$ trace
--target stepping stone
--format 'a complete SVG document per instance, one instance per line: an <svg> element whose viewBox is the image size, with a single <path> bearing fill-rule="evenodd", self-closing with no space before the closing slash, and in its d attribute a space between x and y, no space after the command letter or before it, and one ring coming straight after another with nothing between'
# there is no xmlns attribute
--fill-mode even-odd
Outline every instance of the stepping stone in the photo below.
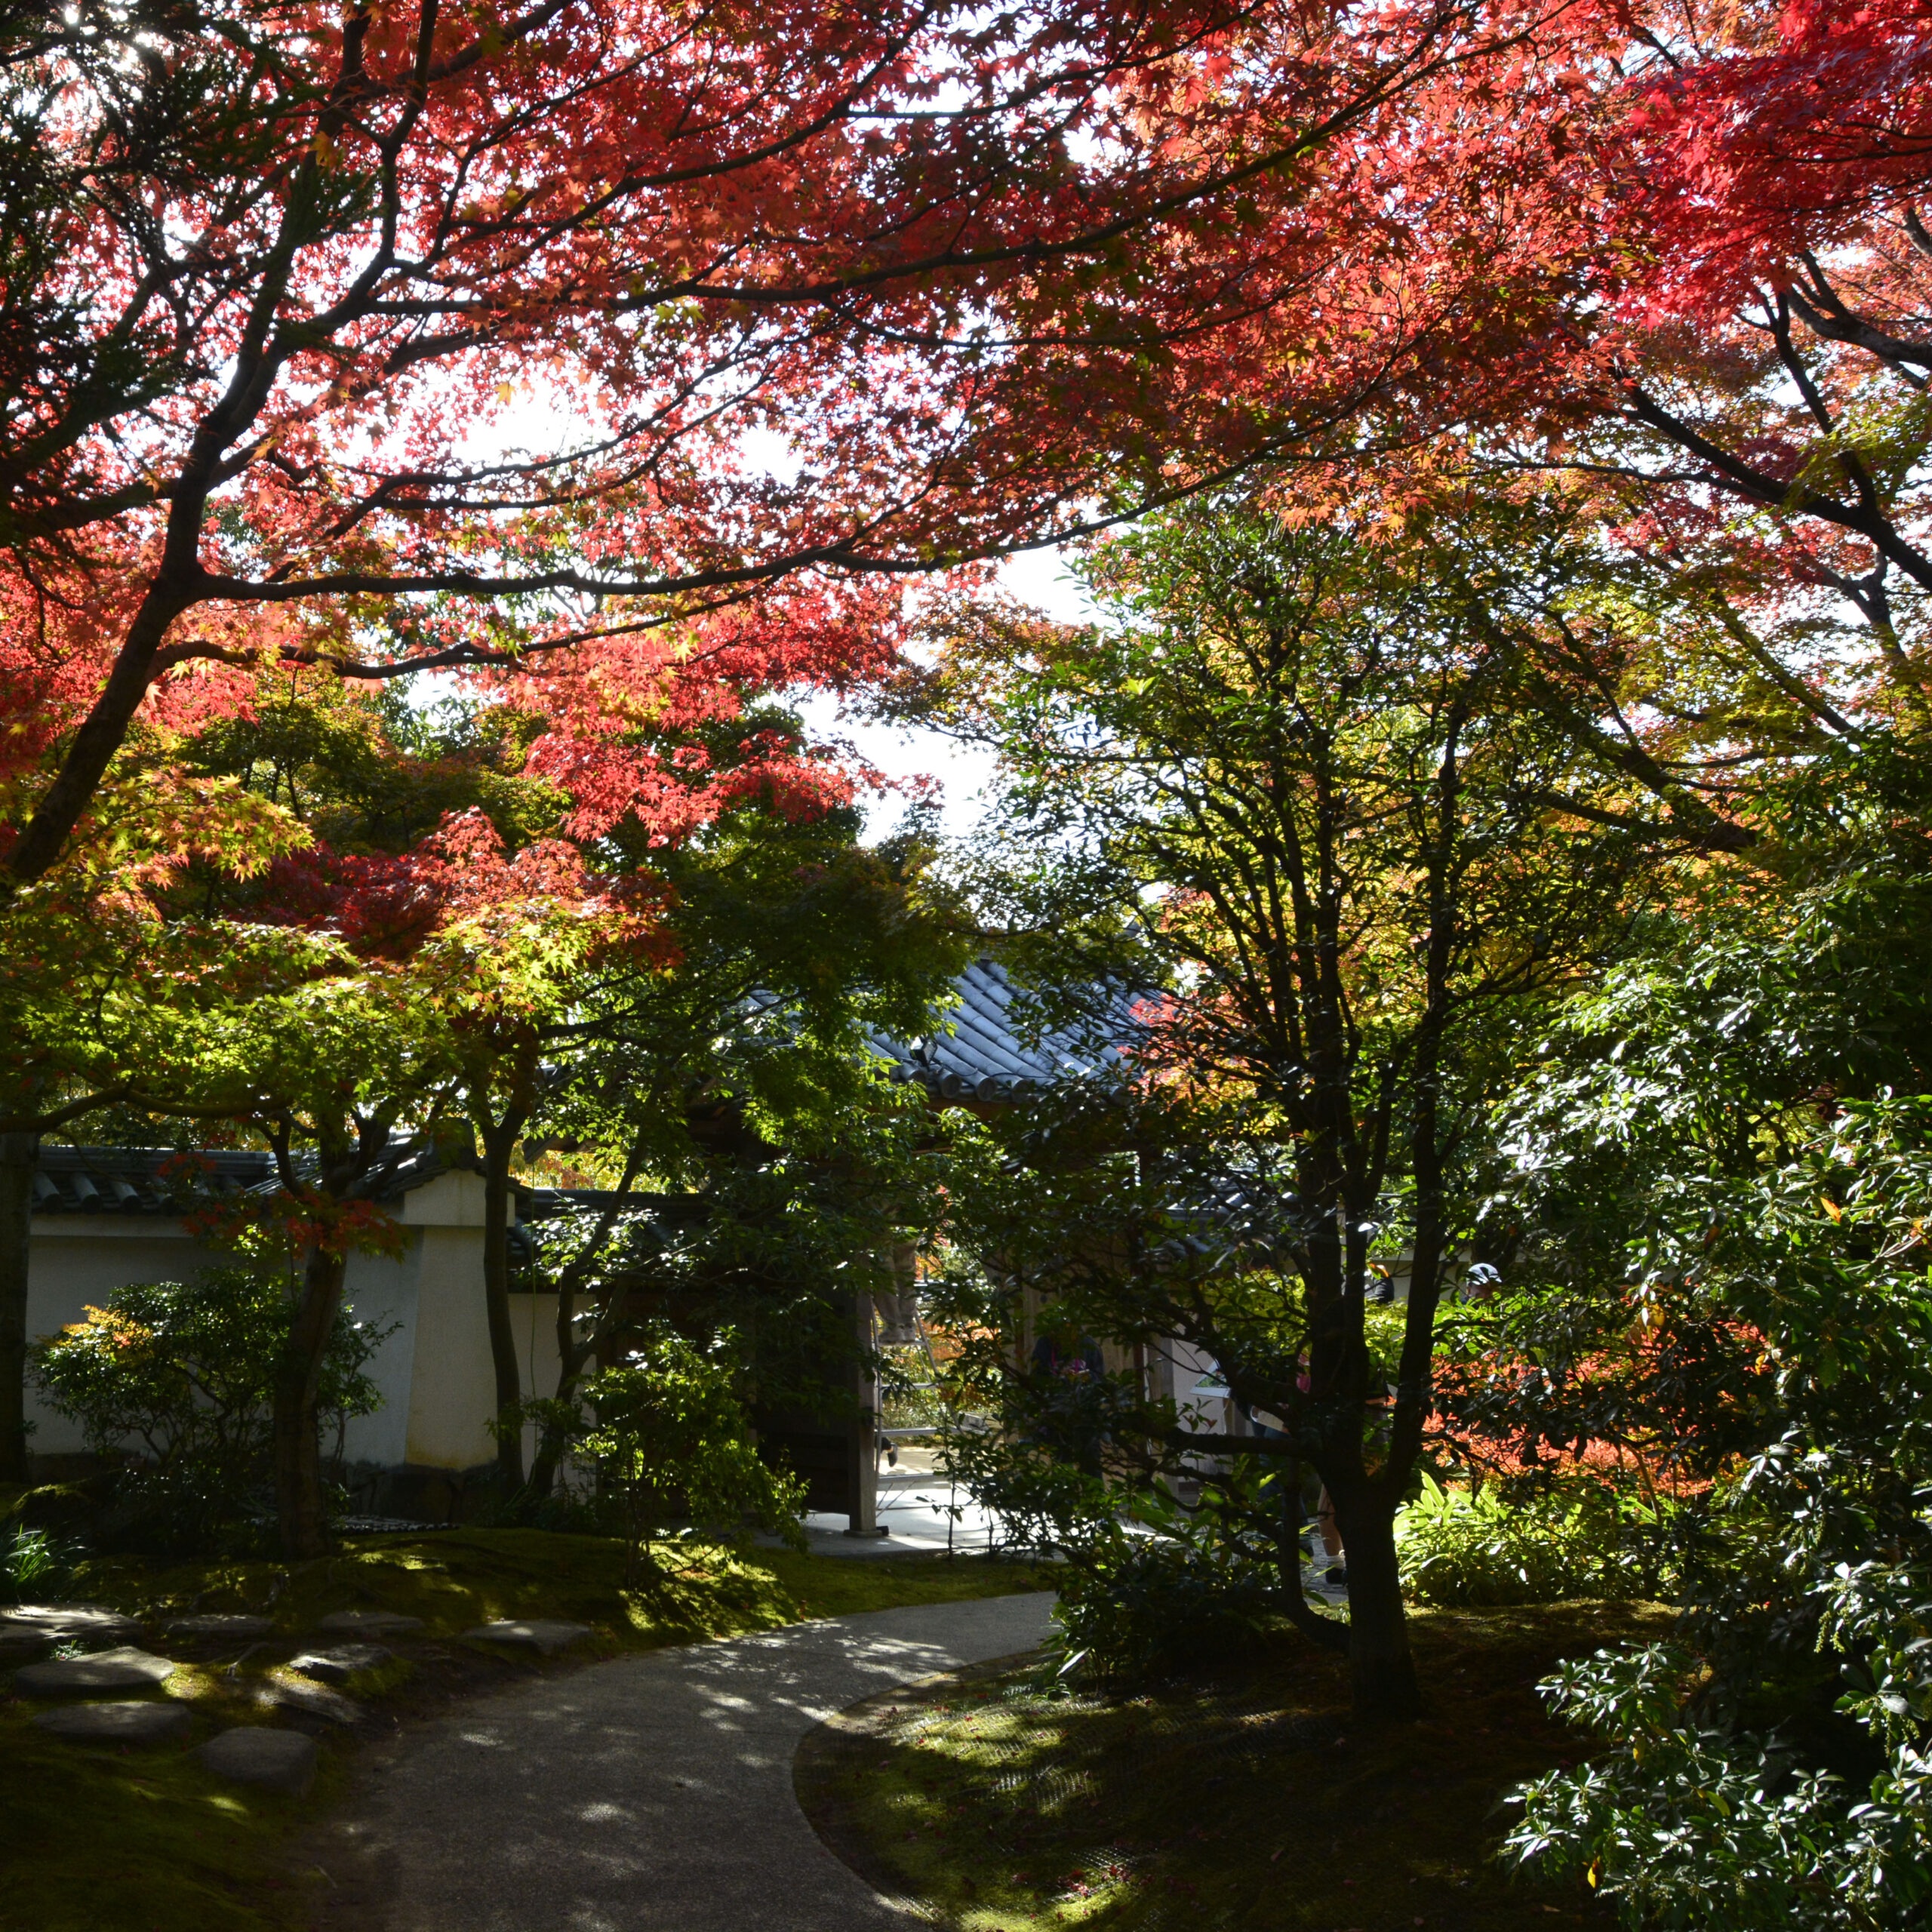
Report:
<svg viewBox="0 0 1932 1932"><path fill-rule="evenodd" d="M269 1673L257 1686L256 1703L263 1709L284 1708L299 1710L334 1724L352 1724L367 1715L364 1706L342 1692L279 1672Z"/></svg>
<svg viewBox="0 0 1932 1932"><path fill-rule="evenodd" d="M220 1734L202 1746L197 1754L205 1768L220 1777L293 1795L305 1795L313 1782L318 1752L315 1740L299 1732L259 1727L239 1727Z"/></svg>
<svg viewBox="0 0 1932 1932"><path fill-rule="evenodd" d="M139 1638L141 1627L137 1620L99 1604L77 1604L57 1605L23 1605L0 1611L0 1635L31 1637L45 1644L58 1641L94 1643L105 1646L131 1643Z"/></svg>
<svg viewBox="0 0 1932 1932"><path fill-rule="evenodd" d="M501 1620L475 1627L463 1633L467 1638L529 1647L545 1655L551 1654L591 1634L591 1626L576 1622L540 1620Z"/></svg>
<svg viewBox="0 0 1932 1932"><path fill-rule="evenodd" d="M35 1727L69 1741L140 1744L168 1741L183 1736L192 1727L192 1713L186 1706L170 1700L79 1703L38 1713L30 1720Z"/></svg>
<svg viewBox="0 0 1932 1932"><path fill-rule="evenodd" d="M381 1638L398 1635L421 1630L425 1627L423 1619L383 1611L344 1611L323 1617L315 1626L319 1630L332 1634Z"/></svg>
<svg viewBox="0 0 1932 1932"><path fill-rule="evenodd" d="M175 1663L136 1648L122 1647L84 1656L29 1665L15 1672L15 1692L28 1696L46 1697L74 1692L145 1689L164 1681L176 1669Z"/></svg>
<svg viewBox="0 0 1932 1932"><path fill-rule="evenodd" d="M275 1627L273 1619L266 1616L242 1614L205 1614L176 1619L168 1625L166 1632L170 1637L247 1639L261 1638L272 1635Z"/></svg>
<svg viewBox="0 0 1932 1932"><path fill-rule="evenodd" d="M392 1659L395 1653L378 1644L348 1644L326 1650L304 1652L292 1659L287 1668L303 1675L331 1684L342 1684L358 1672L371 1669Z"/></svg>

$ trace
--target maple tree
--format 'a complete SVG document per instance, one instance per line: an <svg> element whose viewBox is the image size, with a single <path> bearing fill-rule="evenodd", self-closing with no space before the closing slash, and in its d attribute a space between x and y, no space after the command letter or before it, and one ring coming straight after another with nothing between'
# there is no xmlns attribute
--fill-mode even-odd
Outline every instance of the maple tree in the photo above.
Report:
<svg viewBox="0 0 1932 1932"><path fill-rule="evenodd" d="M1675 598L1681 643L1603 634L1560 668L1616 729L1641 709L1660 758L1701 784L1795 731L1843 749L1881 718L1921 729L1926 700L1917 654L1932 565L1922 392L1932 371L1932 245L1919 207L1932 176L1932 98L1921 9L1905 0L1847 8L1809 0L1635 7L1584 3L1538 23L1506 58L1437 73L1411 102L1424 133L1392 161L1418 254L1439 258L1479 249L1510 323L1445 344L1438 377L1460 395L1463 419L1439 435L1417 414L1414 440L1373 485L1388 514L1462 514L1472 480L1485 492L1517 478L1588 509L1606 544L1644 562ZM1304 509L1360 491L1362 472L1352 463L1287 483Z"/></svg>
<svg viewBox="0 0 1932 1932"><path fill-rule="evenodd" d="M0 353L8 721L6 878L17 884L53 866L140 715L239 703L254 665L322 663L350 678L494 666L525 678L554 656L583 660L582 693L619 710L675 706L714 675L693 619L789 580L766 616L734 617L720 650L767 644L795 669L836 677L875 661L894 600L863 580L985 556L1193 486L1270 443L1314 444L1393 381L1475 285L1454 262L1410 259L1376 157L1411 89L1515 34L1537 9L1430 1L1378 9L1180 0L1118 14L1056 0L1011 14L881 0L844 8L671 10L639 0L537 0L524 8L101 0L0 13L8 110L0 151L7 267ZM1292 380L1266 350L1271 325L1306 345ZM1269 384L1267 423L1244 395L1246 376ZM634 774L646 809L660 773Z"/></svg>
<svg viewBox="0 0 1932 1932"><path fill-rule="evenodd" d="M1635 842L1613 822L1628 785L1520 707L1521 660L1429 544L1377 545L1347 527L1294 531L1240 505L1199 503L1102 546L1086 570L1102 616L1091 626L1055 627L994 611L963 625L924 697L940 718L1000 747L1013 823L988 888L1016 952L1050 986L1143 986L1121 1087L1044 1099L999 1142L955 1226L996 1276L1054 1299L1071 1329L1147 1346L1178 1337L1210 1355L1236 1398L1279 1419L1279 1439L1258 1446L1319 1472L1347 1546L1349 1619L1343 1626L1303 1600L1292 1530L1271 1499L1281 1600L1308 1635L1347 1654L1361 1714L1407 1718L1418 1708L1392 1531L1429 1420L1435 1316L1476 1235L1481 1194L1466 1158L1476 1121L1510 1076L1509 1041L1558 992L1618 917ZM1385 1373L1365 1343L1366 1310L1377 1263L1407 1272L1398 1364ZM1095 1437L1185 1454L1226 1441L1116 1416ZM1371 1409L1393 1386L1379 1433Z"/></svg>
<svg viewBox="0 0 1932 1932"><path fill-rule="evenodd" d="M66 9L0 7L0 886L12 893L59 873L115 788L161 787L168 743L254 709L263 668L316 666L359 681L461 668L552 715L529 761L571 794L576 835L635 821L672 840L761 787L835 803L848 781L789 740L746 738L718 764L693 737L641 747L629 728L640 716L688 725L734 715L742 685L850 679L881 666L894 643L897 574L989 555L1190 487L1272 441L1315 442L1401 370L1468 284L1403 258L1372 160L1377 128L1421 78L1476 56L1536 10L1433 3L1371 13L1317 5L1171 4L1116 17L1060 3L1008 16L880 0L844 10L669 10L632 0L540 0L524 8L87 0ZM1284 316L1334 354L1303 358L1293 421L1263 426L1237 377L1268 367L1263 318ZM14 1106L0 1190L20 1232L33 1139L88 1097L69 1085L46 1106ZM1318 176L1333 206L1305 220L1300 202Z"/></svg>

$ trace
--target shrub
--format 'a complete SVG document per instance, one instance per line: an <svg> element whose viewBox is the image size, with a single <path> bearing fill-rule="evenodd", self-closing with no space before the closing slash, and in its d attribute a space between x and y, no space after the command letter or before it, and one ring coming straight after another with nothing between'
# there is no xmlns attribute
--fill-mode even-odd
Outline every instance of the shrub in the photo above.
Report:
<svg viewBox="0 0 1932 1932"><path fill-rule="evenodd" d="M35 1346L32 1373L53 1407L80 1426L91 1450L106 1457L137 1457L118 1481L103 1528L112 1538L163 1551L191 1551L219 1543L256 1510L267 1475L272 1437L272 1390L276 1360L288 1334L291 1307L279 1279L266 1270L237 1266L205 1269L191 1283L128 1284L115 1290L104 1308L88 1307L85 1319ZM380 1395L364 1369L386 1334L340 1315L325 1355L318 1405L325 1428L335 1430L338 1456L346 1421L380 1407Z"/></svg>
<svg viewBox="0 0 1932 1932"><path fill-rule="evenodd" d="M800 1519L806 1487L795 1475L761 1460L748 1411L738 1392L735 1339L728 1331L704 1346L663 1323L645 1327L626 1360L587 1378L569 1398L525 1404L513 1426L528 1417L558 1434L573 1454L595 1465L599 1499L626 1539L627 1583L634 1586L657 1568L652 1544L680 1520L737 1534L748 1519L802 1547Z"/></svg>
<svg viewBox="0 0 1932 1932"><path fill-rule="evenodd" d="M1396 1531L1404 1588L1411 1600L1444 1607L1497 1607L1577 1598L1623 1599L1655 1596L1669 1586L1672 1577L1659 1515L1635 1495L1621 1494L1590 1477L1535 1490L1492 1481L1479 1489L1444 1487L1424 1473L1421 1494L1398 1514Z"/></svg>
<svg viewBox="0 0 1932 1932"><path fill-rule="evenodd" d="M1204 1537L1182 1538L1140 1535L1112 1521L1097 1524L1071 1558L1053 1616L1057 1627L1047 1647L1058 1657L1060 1675L1121 1681L1145 1680L1230 1663L1257 1647L1270 1620L1273 1600L1269 1574L1230 1547Z"/></svg>
<svg viewBox="0 0 1932 1932"><path fill-rule="evenodd" d="M1504 1855L1555 1877L1580 1875L1617 1905L1626 1927L1709 1932L1871 1932L1924 1926L1932 1896L1932 1664L1927 1658L1932 1611L1925 1571L1909 1565L1869 1564L1841 1571L1826 1597L1820 1641L1847 1654L1849 1689L1837 1709L1864 1730L1870 1761L1856 1780L1803 1763L1791 1737L1739 1727L1709 1694L1709 1671L1700 1658L1675 1645L1596 1654L1539 1687L1554 1707L1612 1746L1586 1766L1536 1780L1514 1794L1525 1815L1504 1843Z"/></svg>

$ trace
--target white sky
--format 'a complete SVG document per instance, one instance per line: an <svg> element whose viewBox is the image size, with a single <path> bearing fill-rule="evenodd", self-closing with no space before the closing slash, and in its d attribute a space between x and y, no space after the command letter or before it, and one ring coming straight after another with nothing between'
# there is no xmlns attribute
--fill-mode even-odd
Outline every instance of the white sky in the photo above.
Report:
<svg viewBox="0 0 1932 1932"><path fill-rule="evenodd" d="M980 748L964 746L934 731L895 728L842 714L835 700L814 696L795 706L813 733L840 737L854 743L862 755L890 778L931 776L940 783L942 830L955 838L974 830L991 805L987 791L994 775L994 758ZM1008 558L998 568L998 581L1011 595L1063 622L1081 622L1093 617L1092 608L1067 574L1066 561L1059 549L1041 549ZM874 839L889 833L903 815L906 801L902 795L889 793L872 799L866 808L866 837Z"/></svg>

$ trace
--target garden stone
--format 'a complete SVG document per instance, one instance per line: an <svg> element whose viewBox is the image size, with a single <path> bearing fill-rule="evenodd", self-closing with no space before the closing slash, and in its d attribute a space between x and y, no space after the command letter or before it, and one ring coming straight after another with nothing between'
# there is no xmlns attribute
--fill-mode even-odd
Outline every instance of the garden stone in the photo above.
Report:
<svg viewBox="0 0 1932 1932"><path fill-rule="evenodd" d="M315 1628L328 1633L381 1638L401 1635L423 1629L425 1623L420 1618L381 1611L343 1611L321 1618Z"/></svg>
<svg viewBox="0 0 1932 1932"><path fill-rule="evenodd" d="M165 1700L101 1702L76 1704L37 1713L31 1721L37 1727L69 1741L138 1744L158 1743L180 1737L190 1729L192 1715L185 1704Z"/></svg>
<svg viewBox="0 0 1932 1932"><path fill-rule="evenodd" d="M14 1688L19 1694L38 1697L58 1695L72 1692L143 1689L164 1681L177 1667L174 1663L136 1648L123 1647L79 1657L26 1666L14 1673Z"/></svg>
<svg viewBox="0 0 1932 1932"><path fill-rule="evenodd" d="M367 1715L364 1706L341 1692L280 1671L268 1674L257 1687L256 1703L263 1709L283 1708L299 1710L332 1723L352 1725Z"/></svg>
<svg viewBox="0 0 1932 1932"><path fill-rule="evenodd" d="M303 1675L331 1684L342 1684L358 1672L372 1669L391 1660L395 1654L380 1644L348 1644L321 1651L303 1652L291 1660L288 1669Z"/></svg>
<svg viewBox="0 0 1932 1932"><path fill-rule="evenodd" d="M499 1620L472 1629L463 1633L467 1638L529 1647L547 1656L591 1634L591 1626L558 1620Z"/></svg>
<svg viewBox="0 0 1932 1932"><path fill-rule="evenodd" d="M171 1637L252 1639L272 1635L275 1627L273 1620L267 1616L242 1614L203 1614L177 1619L168 1624L166 1634Z"/></svg>
<svg viewBox="0 0 1932 1932"><path fill-rule="evenodd" d="M58 1641L99 1644L103 1646L130 1643L140 1637L140 1626L137 1620L99 1604L77 1604L57 1605L22 1605L0 1611L0 1635L29 1638L45 1644Z"/></svg>
<svg viewBox="0 0 1932 1932"><path fill-rule="evenodd" d="M241 1727L222 1733L203 1746L197 1754L205 1768L223 1778L297 1796L305 1795L313 1782L318 1752L315 1740L299 1732L256 1727Z"/></svg>

